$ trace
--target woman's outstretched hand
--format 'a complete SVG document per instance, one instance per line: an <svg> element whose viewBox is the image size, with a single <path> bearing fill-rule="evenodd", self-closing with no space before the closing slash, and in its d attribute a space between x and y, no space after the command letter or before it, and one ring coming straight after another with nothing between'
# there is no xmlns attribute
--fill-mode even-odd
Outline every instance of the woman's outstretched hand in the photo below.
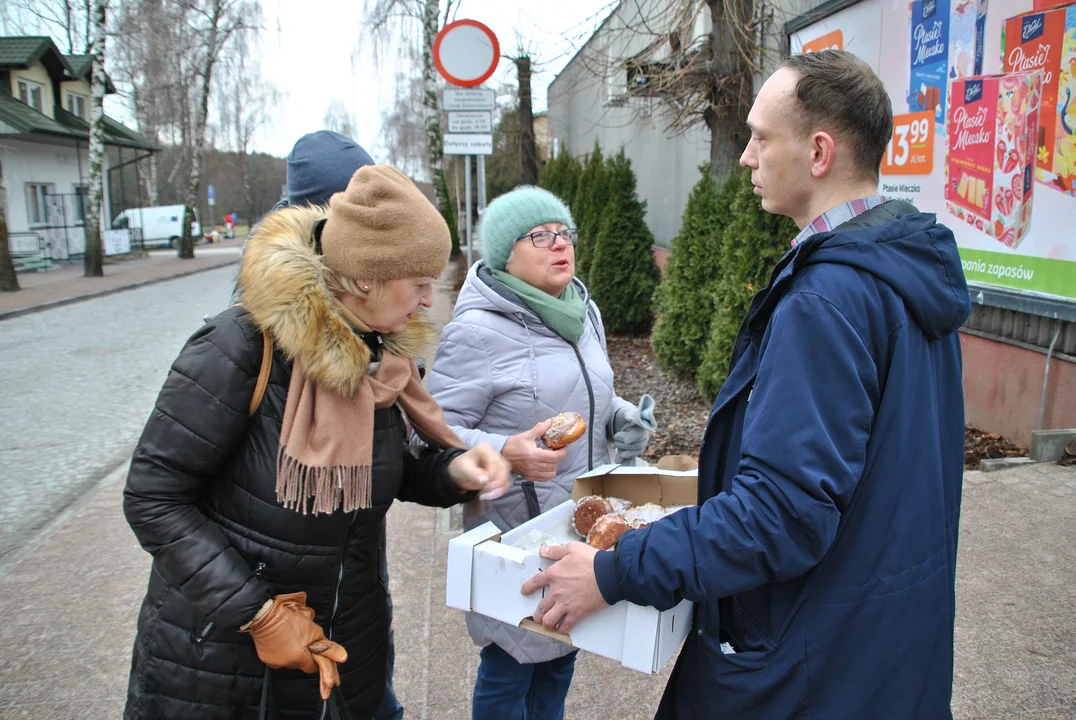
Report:
<svg viewBox="0 0 1076 720"><path fill-rule="evenodd" d="M449 474L457 486L464 491L480 491L479 500L493 500L505 494L511 485L511 463L486 443L481 443L452 460L448 468Z"/></svg>

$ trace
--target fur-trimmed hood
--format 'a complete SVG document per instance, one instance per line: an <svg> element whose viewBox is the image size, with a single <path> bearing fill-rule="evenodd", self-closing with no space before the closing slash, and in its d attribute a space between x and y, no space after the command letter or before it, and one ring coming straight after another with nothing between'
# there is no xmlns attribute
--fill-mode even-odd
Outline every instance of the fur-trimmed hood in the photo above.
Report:
<svg viewBox="0 0 1076 720"><path fill-rule="evenodd" d="M240 269L238 282L243 305L260 328L268 330L276 346L290 359L300 358L305 375L322 386L348 396L356 392L369 369L371 354L363 339L353 331L324 283L322 258L315 252L313 240L314 226L329 213L325 207L290 207L270 213L252 231L247 241ZM439 334L424 312L416 312L403 332L383 336L386 350L402 357L413 359L431 354Z"/></svg>

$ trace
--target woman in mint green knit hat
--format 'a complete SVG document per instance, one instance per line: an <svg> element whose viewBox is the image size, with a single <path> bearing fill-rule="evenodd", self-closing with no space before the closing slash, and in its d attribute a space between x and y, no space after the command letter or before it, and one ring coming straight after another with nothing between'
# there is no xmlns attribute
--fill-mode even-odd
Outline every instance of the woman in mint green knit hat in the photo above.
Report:
<svg viewBox="0 0 1076 720"><path fill-rule="evenodd" d="M471 268L457 300L452 321L445 327L427 387L444 410L446 422L469 447L487 441L513 464L513 487L496 501L465 507L464 523L468 529L490 520L506 531L569 499L575 477L608 461L625 462L643 453L653 426L653 401L646 395L637 407L616 395L599 312L581 281L574 277L577 235L571 213L561 200L544 189L522 186L497 198L487 207L478 230L483 259ZM560 720L574 669L575 648L543 636L472 613L466 617L470 634L482 651L472 706L474 720ZM578 412L588 424L586 435L560 451L549 450L538 444L554 415L568 411Z"/></svg>

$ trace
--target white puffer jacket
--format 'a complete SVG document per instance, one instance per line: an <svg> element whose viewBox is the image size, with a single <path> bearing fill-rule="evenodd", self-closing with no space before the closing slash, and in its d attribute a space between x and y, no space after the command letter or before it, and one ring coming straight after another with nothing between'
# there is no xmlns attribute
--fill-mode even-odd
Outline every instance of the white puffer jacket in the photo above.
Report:
<svg viewBox="0 0 1076 720"><path fill-rule="evenodd" d="M427 387L444 410L447 422L469 446L486 441L500 452L509 437L525 431L560 412L577 411L588 423L587 435L570 445L553 481L530 483L516 476L513 488L503 498L481 504L482 514L476 514L474 503L465 507L465 527L469 529L490 520L506 531L569 499L574 480L584 472L607 462L614 412L632 404L616 396L600 316L581 281L573 280L589 307L583 335L574 346L552 331L520 298L494 278L482 260L471 268L457 300L452 321L444 328ZM571 647L528 631L470 613L466 619L472 639L481 647L495 642L522 664L546 661L571 653Z"/></svg>

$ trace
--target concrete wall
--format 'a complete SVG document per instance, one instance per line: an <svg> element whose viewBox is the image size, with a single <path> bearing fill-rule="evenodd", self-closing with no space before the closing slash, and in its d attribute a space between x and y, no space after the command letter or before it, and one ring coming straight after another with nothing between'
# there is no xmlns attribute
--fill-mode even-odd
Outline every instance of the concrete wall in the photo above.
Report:
<svg viewBox="0 0 1076 720"><path fill-rule="evenodd" d="M660 28L669 0L624 0L548 88L550 142L580 158L591 151L596 140L605 153L615 153L623 146L637 175L639 197L647 202L647 223L658 247L668 249L680 228L682 212L692 189L699 179L698 167L709 160L709 131L701 126L682 133L668 132L672 108L666 101L653 98L622 98L627 79L625 70L614 71L614 63L637 54L655 37L641 28ZM821 4L821 0L774 0L766 5L771 15L762 56L762 72L755 81L755 92L783 56L783 23ZM710 20L704 9L693 30L695 36L710 32Z"/></svg>
<svg viewBox="0 0 1076 720"><path fill-rule="evenodd" d="M960 332L963 355L966 422L985 431L998 433L1025 448L1030 445L1032 431L1038 429L1046 361L1046 351L967 332ZM1043 425L1043 429L1076 428L1076 357L1055 354L1051 359Z"/></svg>
<svg viewBox="0 0 1076 720"><path fill-rule="evenodd" d="M615 62L638 53L653 38L643 33L641 15L656 16L667 3L656 0L624 0L613 14L551 84L548 93L550 136L561 151L566 150L581 159L592 150L596 140L605 154L615 154L622 146L636 173L638 196L647 203L646 220L658 246L668 248L679 230L682 212L691 189L699 178L698 166L709 159L707 134L699 128L678 136L666 133L669 118L664 105L657 100L648 98L623 99L627 72L613 68Z"/></svg>

